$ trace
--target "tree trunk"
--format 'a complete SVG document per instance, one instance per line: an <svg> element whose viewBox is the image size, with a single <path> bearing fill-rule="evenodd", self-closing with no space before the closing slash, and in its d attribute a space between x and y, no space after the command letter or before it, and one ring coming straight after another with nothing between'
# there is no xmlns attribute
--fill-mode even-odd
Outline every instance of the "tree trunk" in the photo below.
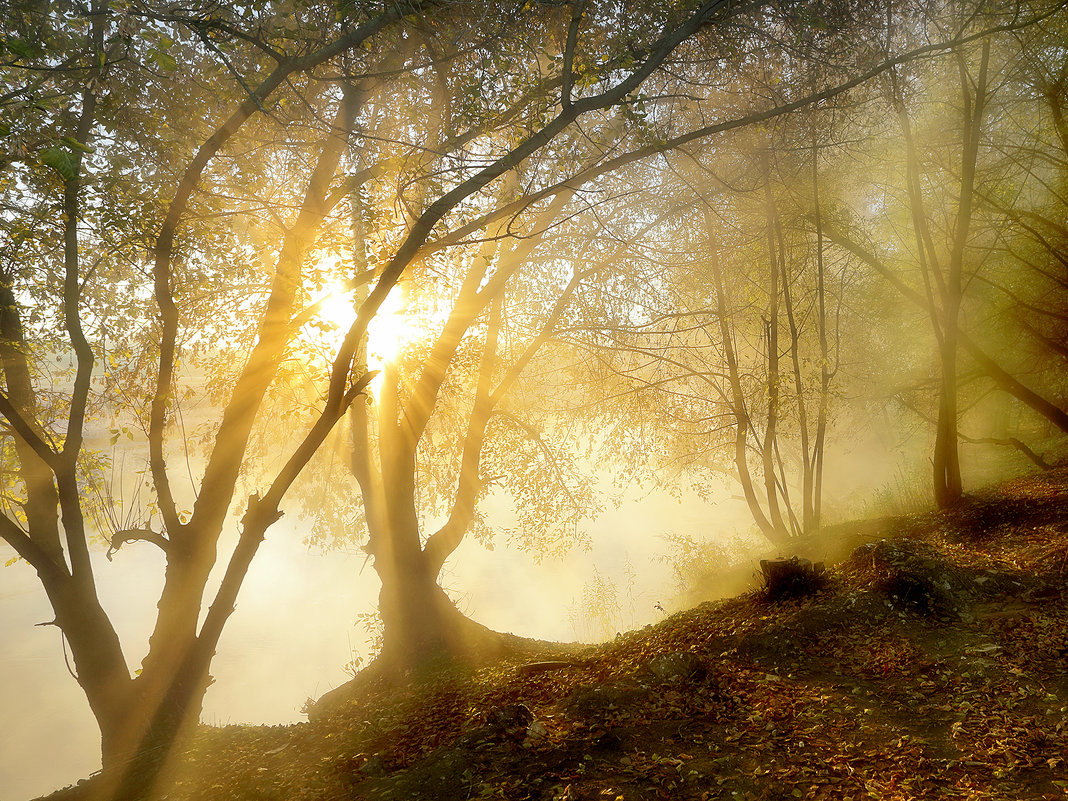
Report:
<svg viewBox="0 0 1068 801"><path fill-rule="evenodd" d="M934 495L937 507L944 510L958 503L962 497L962 483L960 470L957 423L958 416L957 403L956 337L949 335L955 330L955 326L946 326L941 358L942 376L933 460Z"/></svg>
<svg viewBox="0 0 1068 801"><path fill-rule="evenodd" d="M812 177L816 248L817 288L817 321L819 336L820 368L820 396L817 417L815 438L811 460L813 475L813 488L811 530L805 533L819 531L822 508L822 490L824 455L831 378L830 355L827 332L827 324L823 225L819 189L818 149L813 132Z"/></svg>
<svg viewBox="0 0 1068 801"><path fill-rule="evenodd" d="M460 657L477 644L468 641L468 635L478 626L459 612L437 583L436 576L432 575L423 557L420 555L404 564L396 560L375 558L375 569L382 582L379 603L379 609L384 627L383 658L392 664L405 668L416 667L444 654Z"/></svg>
<svg viewBox="0 0 1068 801"><path fill-rule="evenodd" d="M989 40L984 40L979 74L973 96L971 92L971 79L962 53L957 51L964 105L964 145L962 157L960 197L945 281L940 283L943 315L941 352L942 380L934 458L935 499L939 508L946 508L959 502L963 494L959 462L957 349L963 288L964 260L972 214L979 142L986 100L987 72L990 51Z"/></svg>
<svg viewBox="0 0 1068 801"><path fill-rule="evenodd" d="M726 292L716 242L711 240L709 250L709 259L715 284L719 324L724 357L727 362L732 401L732 410L735 428L735 463L744 496L754 521L763 534L772 542L778 544L788 541L785 531L776 528L762 509L748 465L747 441L751 423L747 409L729 322ZM706 219L706 226L711 238L712 222Z"/></svg>
<svg viewBox="0 0 1068 801"><path fill-rule="evenodd" d="M135 692L126 704L104 719L98 717L102 739L102 771L90 784L86 801L140 801L161 789L176 749L184 744L199 720L205 691L211 682L206 668L213 652L205 655L203 646L195 642L182 663L174 668L166 685L151 686L141 683L141 677L135 683Z"/></svg>
<svg viewBox="0 0 1068 801"><path fill-rule="evenodd" d="M413 493L387 489L386 507L389 511L386 529L372 530L371 547L374 558L374 568L381 581L379 607L384 633L382 658L389 663L404 669L417 667L444 654L457 657L474 656L493 656L501 636L463 616L438 584L439 562L434 562L421 546Z"/></svg>
<svg viewBox="0 0 1068 801"><path fill-rule="evenodd" d="M777 444L777 429L779 410L779 383L780 379L778 331L779 325L779 255L776 245L775 232L778 218L770 183L770 164L767 151L763 155L764 186L766 199L768 256L770 266L768 292L769 301L768 317L765 321L765 337L767 345L767 411L765 432L762 444L762 462L769 517L778 537L784 540L789 539L789 530L779 507L774 455Z"/></svg>

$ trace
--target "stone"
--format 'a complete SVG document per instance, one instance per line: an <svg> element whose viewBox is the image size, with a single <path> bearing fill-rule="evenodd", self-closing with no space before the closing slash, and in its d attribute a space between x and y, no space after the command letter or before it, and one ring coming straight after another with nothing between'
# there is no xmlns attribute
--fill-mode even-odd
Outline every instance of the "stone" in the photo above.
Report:
<svg viewBox="0 0 1068 801"><path fill-rule="evenodd" d="M648 670L659 682L677 682L699 677L707 671L704 661L698 655L691 652L670 652L654 657L647 665Z"/></svg>

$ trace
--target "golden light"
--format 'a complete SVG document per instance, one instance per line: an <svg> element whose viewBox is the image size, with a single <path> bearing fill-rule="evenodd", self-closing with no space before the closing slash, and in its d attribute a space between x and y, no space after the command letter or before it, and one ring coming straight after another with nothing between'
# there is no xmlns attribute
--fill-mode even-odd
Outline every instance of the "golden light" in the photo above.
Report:
<svg viewBox="0 0 1068 801"><path fill-rule="evenodd" d="M368 327L367 338L367 359L369 370L381 370L384 365L396 360L409 344L415 341L419 335L418 327L406 312L402 288L396 286L388 295ZM342 333L347 331L357 317L352 291L346 291L338 282L326 287L327 294L320 301L319 314L320 318L336 327ZM372 390L377 392L380 380L376 379L372 384Z"/></svg>
<svg viewBox="0 0 1068 801"><path fill-rule="evenodd" d="M387 363L395 360L417 337L419 333L417 328L406 312L402 289L395 286L378 310L368 327L368 364L371 369L379 369Z"/></svg>

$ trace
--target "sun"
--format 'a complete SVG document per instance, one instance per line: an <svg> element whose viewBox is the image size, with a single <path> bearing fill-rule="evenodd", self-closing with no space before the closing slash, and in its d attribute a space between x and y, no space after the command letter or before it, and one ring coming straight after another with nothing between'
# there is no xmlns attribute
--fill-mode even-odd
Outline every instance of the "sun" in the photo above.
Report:
<svg viewBox="0 0 1068 801"><path fill-rule="evenodd" d="M367 341L368 364L371 369L379 369L387 363L394 362L419 335L418 329L407 313L402 288L395 286L385 299L368 326Z"/></svg>
<svg viewBox="0 0 1068 801"><path fill-rule="evenodd" d="M404 351L420 335L417 327L406 312L403 288L395 286L387 296L368 326L367 335L367 353L368 367L372 370L380 370L388 363L395 362ZM352 290L347 291L338 281L326 287L326 293L319 303L319 316L342 332L346 332L357 317Z"/></svg>

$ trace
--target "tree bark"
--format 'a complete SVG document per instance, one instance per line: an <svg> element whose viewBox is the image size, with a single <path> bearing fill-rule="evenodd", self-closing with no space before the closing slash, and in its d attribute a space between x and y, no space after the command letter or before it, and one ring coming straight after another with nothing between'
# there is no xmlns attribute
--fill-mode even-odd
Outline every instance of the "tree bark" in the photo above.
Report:
<svg viewBox="0 0 1068 801"><path fill-rule="evenodd" d="M827 418L830 395L830 384L832 376L827 330L823 221L819 190L818 151L813 132L812 180L816 243L817 289L817 322L819 333L820 373L820 396L817 418L815 438L812 455L813 491L811 531L819 530L822 510L822 487Z"/></svg>
<svg viewBox="0 0 1068 801"><path fill-rule="evenodd" d="M780 380L778 331L779 327L779 277L780 267L775 232L778 217L771 191L769 158L766 150L763 156L763 169L765 181L766 220L769 267L768 296L769 300L768 317L765 321L765 340L767 344L767 407L766 424L761 451L764 482L770 520L780 538L789 539L789 532L779 506L774 455L776 443L779 408Z"/></svg>

